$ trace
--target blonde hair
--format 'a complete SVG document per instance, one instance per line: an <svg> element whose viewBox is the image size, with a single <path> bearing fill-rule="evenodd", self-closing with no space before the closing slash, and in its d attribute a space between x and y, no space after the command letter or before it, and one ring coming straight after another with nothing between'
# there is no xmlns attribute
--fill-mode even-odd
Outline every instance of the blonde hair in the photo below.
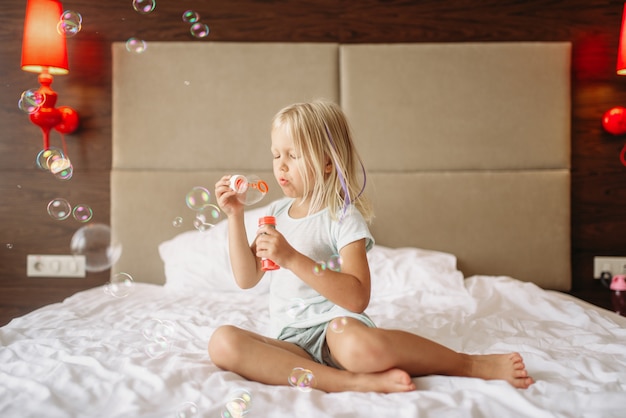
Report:
<svg viewBox="0 0 626 418"><path fill-rule="evenodd" d="M354 145L350 128L346 116L337 104L322 99L307 103L298 103L285 107L276 114L272 121L272 130L282 128L293 139L296 153L302 156L299 168L306 192L304 198L311 198L309 213L314 213L328 206L332 219L340 219L350 204L354 205L369 223L373 217L371 206L364 194L366 175L362 161ZM325 167L329 160L334 169L327 173Z"/></svg>

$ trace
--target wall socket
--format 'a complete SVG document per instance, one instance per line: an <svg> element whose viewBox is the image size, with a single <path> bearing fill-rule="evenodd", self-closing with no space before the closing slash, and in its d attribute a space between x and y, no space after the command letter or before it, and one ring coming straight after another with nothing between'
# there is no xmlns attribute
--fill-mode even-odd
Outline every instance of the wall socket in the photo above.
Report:
<svg viewBox="0 0 626 418"><path fill-rule="evenodd" d="M86 274L86 261L84 255L27 255L27 277L61 277L84 278Z"/></svg>
<svg viewBox="0 0 626 418"><path fill-rule="evenodd" d="M626 274L626 257L620 257L598 256L594 258L594 279L600 279L601 272L606 271L610 272L611 277L618 274Z"/></svg>

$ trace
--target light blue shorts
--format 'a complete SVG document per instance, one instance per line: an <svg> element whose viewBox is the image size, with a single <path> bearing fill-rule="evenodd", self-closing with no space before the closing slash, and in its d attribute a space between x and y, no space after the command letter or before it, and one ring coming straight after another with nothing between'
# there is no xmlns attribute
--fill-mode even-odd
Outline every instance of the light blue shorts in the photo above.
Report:
<svg viewBox="0 0 626 418"><path fill-rule="evenodd" d="M303 349L318 363L338 369L344 369L333 357L326 341L326 335L330 321L308 328L284 327L276 339L293 343ZM363 323L371 327L373 324L367 315L367 320L362 320Z"/></svg>

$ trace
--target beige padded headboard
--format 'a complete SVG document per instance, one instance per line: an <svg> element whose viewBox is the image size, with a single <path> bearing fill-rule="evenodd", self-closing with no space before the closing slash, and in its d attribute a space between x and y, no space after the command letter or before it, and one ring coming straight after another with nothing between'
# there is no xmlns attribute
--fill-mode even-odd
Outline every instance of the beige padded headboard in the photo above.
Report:
<svg viewBox="0 0 626 418"><path fill-rule="evenodd" d="M570 288L570 43L493 43L354 45L295 43L154 43L142 54L129 54L121 43L113 44L113 167L111 175L111 224L114 236L123 246L123 255L112 271L128 271L138 281L164 283L164 273L157 249L159 243L183 231L172 227L172 218L190 212L183 200L190 187L201 185L210 188L223 173L255 173L270 179L270 199L277 197L278 187L274 187L269 154L269 123L274 113L287 104L323 97L340 103L349 117L368 172L368 192L374 202L376 214L372 229L378 244L394 247L413 246L450 252L457 256L460 269L468 276L475 274L507 275L548 288L566 290Z"/></svg>

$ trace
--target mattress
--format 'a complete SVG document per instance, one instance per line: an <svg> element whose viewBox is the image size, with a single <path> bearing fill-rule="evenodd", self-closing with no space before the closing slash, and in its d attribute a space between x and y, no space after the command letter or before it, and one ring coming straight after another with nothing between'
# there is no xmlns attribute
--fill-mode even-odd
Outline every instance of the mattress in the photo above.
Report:
<svg viewBox="0 0 626 418"><path fill-rule="evenodd" d="M231 417L235 416L266 417L453 417L619 417L626 411L626 318L566 295L506 276L464 276L456 268L456 258L451 254L408 247L393 249L377 245L368 255L372 271L372 300L366 311L378 326L406 330L434 340L456 350L472 353L520 352L536 383L527 389L515 389L504 381L487 381L471 378L431 376L413 378L418 390L406 393L326 393L310 387L306 390L289 385L285 375L285 386L267 386L215 367L207 352L207 342L218 325L232 324L261 333L268 333L267 285L244 291L236 288L228 271L220 271L223 254L213 252L216 261L208 273L204 265L189 266L192 256L184 247L204 242L209 252L219 245L215 229L208 234L192 230L160 245L169 279L163 286L132 281L113 282L75 294L60 303L50 305L15 319L0 329L0 417Z"/></svg>

